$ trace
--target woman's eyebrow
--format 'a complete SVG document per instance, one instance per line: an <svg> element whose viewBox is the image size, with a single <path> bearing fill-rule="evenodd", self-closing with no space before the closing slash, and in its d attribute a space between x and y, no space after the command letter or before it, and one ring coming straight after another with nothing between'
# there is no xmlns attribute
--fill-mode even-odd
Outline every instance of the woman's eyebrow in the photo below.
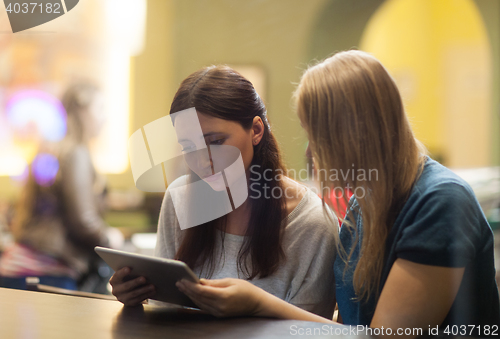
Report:
<svg viewBox="0 0 500 339"><path fill-rule="evenodd" d="M199 139L202 139L217 135L224 134L226 134L223 132L210 132L203 134L203 136ZM186 139L185 138L181 139L178 139L178 143L185 142L191 142L194 140L190 139Z"/></svg>
<svg viewBox="0 0 500 339"><path fill-rule="evenodd" d="M223 132L209 132L207 133L206 133L202 136L205 138L210 137L215 135L224 134Z"/></svg>

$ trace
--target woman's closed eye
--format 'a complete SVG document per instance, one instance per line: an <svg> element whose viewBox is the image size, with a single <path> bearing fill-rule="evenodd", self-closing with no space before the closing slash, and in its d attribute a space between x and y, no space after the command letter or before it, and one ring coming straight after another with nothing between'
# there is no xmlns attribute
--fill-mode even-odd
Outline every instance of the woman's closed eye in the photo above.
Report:
<svg viewBox="0 0 500 339"><path fill-rule="evenodd" d="M212 140L207 143L210 145L221 145L227 140L224 138L219 138L221 139Z"/></svg>

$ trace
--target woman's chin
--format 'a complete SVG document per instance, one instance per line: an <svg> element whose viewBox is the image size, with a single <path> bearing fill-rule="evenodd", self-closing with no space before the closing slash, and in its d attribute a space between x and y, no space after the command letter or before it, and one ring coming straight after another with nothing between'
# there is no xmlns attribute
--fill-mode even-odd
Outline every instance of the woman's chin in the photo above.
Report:
<svg viewBox="0 0 500 339"><path fill-rule="evenodd" d="M221 172L212 175L201 179L207 184L215 191L224 191L226 188L225 184L224 179Z"/></svg>
<svg viewBox="0 0 500 339"><path fill-rule="evenodd" d="M223 181L222 182L216 181L209 181L203 180L215 191L225 191L226 189L226 187Z"/></svg>

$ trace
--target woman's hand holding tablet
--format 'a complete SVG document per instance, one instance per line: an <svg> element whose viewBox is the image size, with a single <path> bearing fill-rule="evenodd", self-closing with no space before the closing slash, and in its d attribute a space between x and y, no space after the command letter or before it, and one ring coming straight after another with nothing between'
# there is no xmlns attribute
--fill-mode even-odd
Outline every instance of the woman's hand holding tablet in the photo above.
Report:
<svg viewBox="0 0 500 339"><path fill-rule="evenodd" d="M176 283L176 286L192 300L203 310L205 310L218 317L249 315L255 316L288 319L298 319L308 321L331 323L331 320L322 317L304 310L285 301L263 290L246 280L229 278L214 280L200 279L200 284L196 284L184 279Z"/></svg>
<svg viewBox="0 0 500 339"><path fill-rule="evenodd" d="M140 304L145 300L149 298L153 298L156 292L154 285L147 283L146 278L141 276L131 280L127 280L126 277L131 273L131 269L128 267L124 267L115 272L110 281L112 288L112 294L121 302L126 306L136 306Z"/></svg>
<svg viewBox="0 0 500 339"><path fill-rule="evenodd" d="M176 284L180 291L184 293L202 309L208 311L212 314L218 317L222 317L244 315L250 315L261 316L261 298L264 291L246 280L229 278L214 280L200 279L200 284L195 284L184 279L180 280ZM214 299L219 300L214 304Z"/></svg>
<svg viewBox="0 0 500 339"><path fill-rule="evenodd" d="M196 307L198 306L175 286L176 282L182 279L186 279L195 284L199 284L199 279L186 264L180 261L161 258L126 252L96 246L95 251L115 272L110 281L113 295L126 306L134 306L138 305L148 298L189 307Z"/></svg>

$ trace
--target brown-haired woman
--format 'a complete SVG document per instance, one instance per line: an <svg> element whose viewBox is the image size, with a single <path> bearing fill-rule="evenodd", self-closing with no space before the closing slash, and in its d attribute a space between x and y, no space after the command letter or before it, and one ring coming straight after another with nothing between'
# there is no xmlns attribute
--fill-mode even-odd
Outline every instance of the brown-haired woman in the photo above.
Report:
<svg viewBox="0 0 500 339"><path fill-rule="evenodd" d="M309 137L311 149L318 168L330 173L333 169L345 174L340 176L324 175L320 179L325 188L350 187L355 194L340 233L339 256L335 260L336 297L343 322L352 325L363 325L386 330L378 334L404 334L414 336L437 326L446 333L485 336L499 334L499 297L495 279L493 251L493 234L469 185L449 170L426 156L424 148L414 137L395 82L381 63L369 54L359 51L340 52L306 71L296 91L298 115ZM178 287L201 307L217 315L248 314L317 321L327 321L283 302L238 279L206 280L202 286L181 281Z"/></svg>
<svg viewBox="0 0 500 339"><path fill-rule="evenodd" d="M229 145L237 148L241 154L246 174L246 180L252 187L246 201L227 215L194 227L182 230L179 226L170 191L175 182L171 183L165 195L160 214L156 252L157 256L182 260L203 278L244 278L270 293L297 306L323 316L331 318L335 304L332 266L335 256L336 230L330 226L324 213L321 200L310 190L284 175L285 169L281 160L277 142L270 130L265 106L251 83L238 73L226 66L212 66L193 73L183 81L174 98L170 111L171 115L194 107L204 136L204 141L208 146ZM113 287L113 294L126 305L135 305L154 294L154 287L149 285L136 288L144 283L141 277L128 282L122 280L130 272L126 268L117 272L110 281ZM182 140L178 140L184 149L191 148ZM178 118L174 118L174 125L179 124Z"/></svg>

